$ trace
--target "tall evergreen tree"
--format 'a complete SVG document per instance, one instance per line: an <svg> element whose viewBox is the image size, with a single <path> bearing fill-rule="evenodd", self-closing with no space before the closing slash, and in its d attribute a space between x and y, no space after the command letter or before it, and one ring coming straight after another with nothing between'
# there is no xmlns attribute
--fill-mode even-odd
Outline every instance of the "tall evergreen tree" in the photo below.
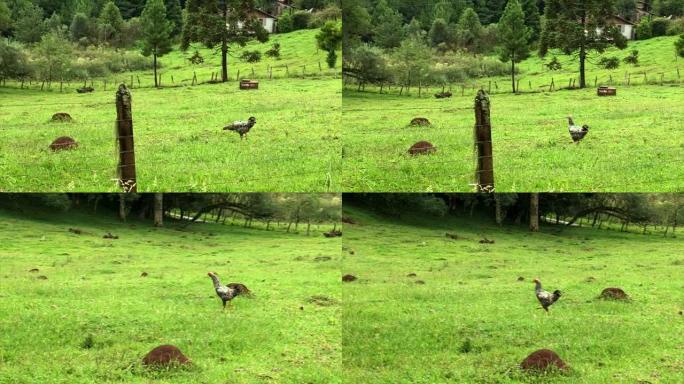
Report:
<svg viewBox="0 0 684 384"><path fill-rule="evenodd" d="M100 30L100 37L103 42L107 43L115 40L119 37L124 25L124 21L118 8L113 1L109 1L105 5L102 10L98 19L98 26Z"/></svg>
<svg viewBox="0 0 684 384"><path fill-rule="evenodd" d="M402 18L398 12L388 6L386 0L380 0L376 6L373 15L374 22L373 35L373 40L379 47L386 48L394 48L399 46L404 36Z"/></svg>
<svg viewBox="0 0 684 384"><path fill-rule="evenodd" d="M537 41L539 37L541 30L541 19L538 4L538 0L522 0L521 3L522 9L525 16L525 24L530 30L530 42Z"/></svg>
<svg viewBox="0 0 684 384"><path fill-rule="evenodd" d="M483 30L480 20L477 13L471 8L469 8L464 11L459 20L457 29L458 31L458 37L460 45L467 50L475 53L480 49L479 45Z"/></svg>
<svg viewBox="0 0 684 384"><path fill-rule="evenodd" d="M434 21L428 35L431 47L436 47L441 45L448 49L453 45L454 41L454 35L446 21L440 18L439 18Z"/></svg>
<svg viewBox="0 0 684 384"><path fill-rule="evenodd" d="M545 21L540 40L540 55L545 56L549 49L555 48L560 49L567 55L578 51L580 64L580 88L586 88L586 63L588 54L592 51L603 52L610 46L615 46L621 49L625 48L627 44L625 37L621 34L619 29L609 21L615 13L615 0L547 0L545 8Z"/></svg>
<svg viewBox="0 0 684 384"><path fill-rule="evenodd" d="M43 10L37 5L30 3L24 3L17 12L17 17L14 23L14 36L20 41L26 43L36 43L40 41L44 31L43 24Z"/></svg>
<svg viewBox="0 0 684 384"><path fill-rule="evenodd" d="M516 92L515 65L530 56L529 40L530 30L525 24L525 16L518 0L509 0L502 16L498 24L499 39L501 43L500 52L500 60L503 62L511 62L511 70L512 88L514 94Z"/></svg>
<svg viewBox="0 0 684 384"><path fill-rule="evenodd" d="M183 18L181 5L179 0L165 0L167 19L173 23L173 29L171 33L172 36L179 36L182 30L183 24Z"/></svg>
<svg viewBox="0 0 684 384"><path fill-rule="evenodd" d="M259 20L253 16L254 0L188 0L186 4L186 20L183 30L181 48L186 50L192 42L200 42L211 48L219 44L222 55L222 82L228 81L228 63L227 59L230 45L234 43L244 47L249 41L256 39L261 42L268 41L269 36Z"/></svg>
<svg viewBox="0 0 684 384"><path fill-rule="evenodd" d="M172 43L170 34L173 27L171 22L167 20L165 6L163 0L148 0L141 16L142 31L143 37L143 46L142 53L146 56L153 55L155 87L158 87L157 64L157 58L171 51L171 47Z"/></svg>
<svg viewBox="0 0 684 384"><path fill-rule="evenodd" d="M11 13L7 5L4 0L0 0L0 35L5 31L10 29L12 25Z"/></svg>

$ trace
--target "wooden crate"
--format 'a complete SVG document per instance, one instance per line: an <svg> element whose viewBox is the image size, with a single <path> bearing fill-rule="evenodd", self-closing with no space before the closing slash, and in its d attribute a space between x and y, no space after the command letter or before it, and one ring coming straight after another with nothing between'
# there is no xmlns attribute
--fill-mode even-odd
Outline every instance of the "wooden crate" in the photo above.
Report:
<svg viewBox="0 0 684 384"><path fill-rule="evenodd" d="M617 94L617 89L613 87L612 87L603 86L599 87L597 92L598 96L616 96Z"/></svg>
<svg viewBox="0 0 684 384"><path fill-rule="evenodd" d="M251 89L257 90L259 87L259 83L260 82L244 79L240 81L240 89L243 90L253 90Z"/></svg>

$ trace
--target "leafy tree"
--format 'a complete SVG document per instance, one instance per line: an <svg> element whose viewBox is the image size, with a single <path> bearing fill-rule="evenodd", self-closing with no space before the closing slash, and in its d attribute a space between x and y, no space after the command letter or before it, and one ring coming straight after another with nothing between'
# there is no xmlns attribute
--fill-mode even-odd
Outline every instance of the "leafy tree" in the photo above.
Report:
<svg viewBox="0 0 684 384"><path fill-rule="evenodd" d="M31 70L27 55L19 48L5 43L4 39L0 39L0 79L22 79L30 76Z"/></svg>
<svg viewBox="0 0 684 384"><path fill-rule="evenodd" d="M353 74L359 81L360 88L367 83L382 83L391 80L392 76L385 58L381 49L364 44L354 48L349 56L348 60L345 60L345 71Z"/></svg>
<svg viewBox="0 0 684 384"><path fill-rule="evenodd" d="M423 40L426 34L422 27L422 26L419 20L414 17L409 24L404 27L407 38L411 38L421 40Z"/></svg>
<svg viewBox="0 0 684 384"><path fill-rule="evenodd" d="M254 8L254 0L187 0L186 5L186 21L183 28L181 48L186 51L192 42L199 42L205 44L209 49L219 44L222 55L222 82L228 81L228 52L231 44L237 44L243 47L250 41L255 39L261 42L268 42L268 33L263 27L260 21L250 13Z"/></svg>
<svg viewBox="0 0 684 384"><path fill-rule="evenodd" d="M98 19L98 28L99 26L101 40L106 43L116 39L119 37L124 26L124 21L118 8L113 1L109 1L103 8Z"/></svg>
<svg viewBox="0 0 684 384"><path fill-rule="evenodd" d="M653 8L656 14L667 17L668 16L684 16L684 0L656 0L654 3Z"/></svg>
<svg viewBox="0 0 684 384"><path fill-rule="evenodd" d="M675 43L675 48L677 53L680 57L684 57L684 35L683 33Z"/></svg>
<svg viewBox="0 0 684 384"><path fill-rule="evenodd" d="M11 28L12 24L11 12L4 0L0 0L0 35Z"/></svg>
<svg viewBox="0 0 684 384"><path fill-rule="evenodd" d="M515 69L515 64L529 57L530 53L529 40L530 30L525 24L525 17L521 6L518 0L509 0L501 19L498 24L499 38L501 43L500 58L501 62L511 62L511 73L513 94L516 92Z"/></svg>
<svg viewBox="0 0 684 384"><path fill-rule="evenodd" d="M428 35L431 46L435 47L440 45L446 47L447 49L454 45L455 39L454 34L445 20L438 18L433 23Z"/></svg>
<svg viewBox="0 0 684 384"><path fill-rule="evenodd" d="M166 7L167 19L173 23L173 28L170 34L175 37L180 35L182 30L183 24L183 17L181 5L179 0L166 0L165 3Z"/></svg>
<svg viewBox="0 0 684 384"><path fill-rule="evenodd" d="M647 18L643 18L639 23L636 28L636 38L639 40L644 40L652 38L652 32L651 21Z"/></svg>
<svg viewBox="0 0 684 384"><path fill-rule="evenodd" d="M300 30L308 28L311 20L311 13L304 11L297 11L292 14L292 24L293 30Z"/></svg>
<svg viewBox="0 0 684 384"><path fill-rule="evenodd" d="M411 83L415 84L424 76L428 69L432 57L430 49L423 40L414 36L405 40L401 43L400 47L395 50L392 57L398 74L398 81L407 87L407 93Z"/></svg>
<svg viewBox="0 0 684 384"><path fill-rule="evenodd" d="M339 49L342 41L342 32L339 24L333 21L327 21L316 36L317 42L319 48L328 52L327 58L326 60L329 68L334 68L336 64L337 58L336 50Z"/></svg>
<svg viewBox="0 0 684 384"><path fill-rule="evenodd" d="M142 53L146 56L153 55L155 85L158 88L157 65L157 58L171 52L171 39L170 34L173 28L172 22L166 20L166 9L163 0L148 0L141 16L143 43Z"/></svg>
<svg viewBox="0 0 684 384"><path fill-rule="evenodd" d="M91 31L92 29L90 20L85 14L81 13L76 13L74 16L69 29L71 38L74 41L80 41L83 39L87 39L91 37Z"/></svg>
<svg viewBox="0 0 684 384"><path fill-rule="evenodd" d="M601 53L611 46L615 46L623 50L627 45L627 41L618 28L614 25L610 21L615 12L615 0L547 0L545 10L545 21L542 31L540 43L540 53L543 57L550 49L558 48L568 55L578 51L580 64L580 88L586 88L586 62L588 54L592 51Z"/></svg>
<svg viewBox="0 0 684 384"><path fill-rule="evenodd" d="M477 52L480 47L479 46L480 39L483 32L483 28L481 24L477 13L471 8L469 8L464 11L459 20L457 28L460 45L467 50L473 52Z"/></svg>
<svg viewBox="0 0 684 384"><path fill-rule="evenodd" d="M55 12L52 16L44 21L44 26L46 31L51 32L55 32L61 35L65 35L66 28L62 20L62 18L59 14Z"/></svg>
<svg viewBox="0 0 684 384"><path fill-rule="evenodd" d="M617 14L627 19L632 20L636 19L637 4L637 0L617 0L616 5Z"/></svg>
<svg viewBox="0 0 684 384"><path fill-rule="evenodd" d="M49 82L62 79L66 77L70 66L72 49L70 43L59 34L54 32L49 32L43 36L36 48L38 56L38 61L37 61L39 76L43 79Z"/></svg>
<svg viewBox="0 0 684 384"><path fill-rule="evenodd" d="M14 27L14 36L20 41L26 43L35 43L40 41L44 32L43 25L43 10L37 5L30 3L25 3L17 13L18 15Z"/></svg>
<svg viewBox="0 0 684 384"><path fill-rule="evenodd" d="M393 48L398 47L404 37L402 18L398 12L388 6L385 0L380 0L376 6L374 16L373 41L379 46L385 48Z"/></svg>

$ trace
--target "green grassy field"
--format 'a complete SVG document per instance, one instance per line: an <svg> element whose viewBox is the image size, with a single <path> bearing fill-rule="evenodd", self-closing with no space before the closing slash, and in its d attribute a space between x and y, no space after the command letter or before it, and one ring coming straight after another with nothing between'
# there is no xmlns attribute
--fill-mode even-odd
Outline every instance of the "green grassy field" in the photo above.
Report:
<svg viewBox="0 0 684 384"><path fill-rule="evenodd" d="M501 92L491 95L493 140L496 186L498 191L600 191L609 192L678 191L684 175L680 169L684 144L681 133L683 115L680 106L684 100L682 84L646 85L618 87L618 97L598 98L595 89L549 92L538 92L537 84L550 84L553 75L557 88L567 84L567 76L577 76L574 65L567 64L561 72L540 73L540 58L532 58L522 64L521 86L522 96L503 92L510 87L507 78L482 79L463 92L455 86L453 99L437 100L432 97L435 87L418 97L415 89L410 97L398 95L394 87L389 95L367 87L366 93L348 89L343 92L343 116L354 124L345 126L343 137L344 156L343 187L344 191L472 191L474 178L473 138L474 113L472 108L477 86L489 88L489 83L498 84ZM639 71L673 71L677 63L671 51L672 37L632 43L643 55ZM572 145L565 117L570 114L575 117L576 123L590 125L589 136L579 145ZM424 139L437 146L437 154L413 158L406 153L411 145ZM427 128L407 127L413 117L429 118L434 126ZM590 64L588 78L608 78L611 74ZM534 92L528 92L528 76L536 77L533 84ZM624 78L624 69L613 73L615 79ZM635 76L632 85L640 82ZM629 49L619 54L626 56Z"/></svg>
<svg viewBox="0 0 684 384"><path fill-rule="evenodd" d="M194 224L186 229L167 223L168 229L152 229L148 223L134 222L123 225L116 221L74 212L61 216L40 212L17 214L0 208L0 264L0 383L268 383L340 383L340 339L339 240L324 238L319 231L309 236L212 224ZM139 362L147 352L160 344L176 344L193 362L192 368L158 371L145 369ZM217 271L224 282L245 283L254 292L254 298L235 298L232 309L224 311L207 275L207 271ZM119 236L119 240L104 240L101 235L109 231ZM66 231L70 227L80 228L85 234L76 235ZM90 349L83 346L89 335L93 339Z"/></svg>
<svg viewBox="0 0 684 384"><path fill-rule="evenodd" d="M684 381L681 338L674 336L684 332L681 312L683 308L681 239L584 228L571 228L558 233L555 228L543 227L541 233L532 234L519 227L497 227L481 220L460 218L388 219L345 204L345 214L357 223L345 226L343 272L357 276L359 280L343 285L343 360L347 382L398 383L679 383ZM566 375L537 376L524 374L516 367L530 352L546 347L557 352L572 368ZM545 289L562 291L562 298L551 307L548 315L538 307L532 280L540 277ZM632 297L630 302L613 302L596 299L605 287L621 287ZM458 234L459 240L447 240L445 232ZM496 243L489 245L478 244L484 236Z"/></svg>
<svg viewBox="0 0 684 384"><path fill-rule="evenodd" d="M340 116L341 94L339 78L324 75L316 77L262 80L258 91L239 91L237 82L159 89L148 88L132 89L138 185L139 191L332 191L339 190L341 166ZM0 171L4 176L0 182L0 191L117 191L114 122L116 115L114 101L115 89L111 84L108 90L82 95L70 91L60 94L58 88L48 92L32 89L0 88ZM236 133L221 130L224 126L236 120L245 120L254 115L258 122L246 140L241 140ZM65 135L73 137L80 145L77 150L54 153L47 148L54 138ZM286 53L289 46L313 47L313 31L297 32L282 46ZM72 123L50 123L52 113L67 112L76 120ZM306 52L287 53L287 58Z"/></svg>

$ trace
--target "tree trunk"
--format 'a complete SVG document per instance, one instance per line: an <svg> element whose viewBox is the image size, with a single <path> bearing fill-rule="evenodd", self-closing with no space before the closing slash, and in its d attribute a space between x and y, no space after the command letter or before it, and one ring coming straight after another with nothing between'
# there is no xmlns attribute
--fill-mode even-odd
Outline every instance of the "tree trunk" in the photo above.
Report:
<svg viewBox="0 0 684 384"><path fill-rule="evenodd" d="M228 45L227 38L225 35L225 30L222 34L222 45L221 49L222 55L222 82L228 82L228 65L227 61L228 51ZM226 22L228 15L228 1L224 1L223 8L223 21Z"/></svg>
<svg viewBox="0 0 684 384"><path fill-rule="evenodd" d="M121 193L120 195L119 193L119 219L124 222L126 221L126 209L125 198L125 194Z"/></svg>
<svg viewBox="0 0 684 384"><path fill-rule="evenodd" d="M311 225L309 220L307 220L307 231L306 233L308 237L310 233L310 225Z"/></svg>
<svg viewBox="0 0 684 384"><path fill-rule="evenodd" d="M514 94L516 93L516 89L515 74L515 63L513 59L511 61L512 65L511 67L512 85L512 89Z"/></svg>
<svg viewBox="0 0 684 384"><path fill-rule="evenodd" d="M496 224L500 226L502 225L503 221L503 215L502 208L500 200L497 195L498 194L494 194L495 204L495 216Z"/></svg>
<svg viewBox="0 0 684 384"><path fill-rule="evenodd" d="M530 193L530 204L529 219L529 223L530 231L535 232L539 231L539 193Z"/></svg>
<svg viewBox="0 0 684 384"><path fill-rule="evenodd" d="M587 54L585 45L584 41L580 45L580 51L579 55L580 63L580 88L582 89L586 88L586 72L585 74L586 66L586 62ZM583 30L587 30L587 24L586 9L582 9L581 23ZM582 37L585 39L587 37ZM584 2L581 3L584 5Z"/></svg>
<svg viewBox="0 0 684 384"><path fill-rule="evenodd" d="M154 193L154 227L163 227L163 193Z"/></svg>
<svg viewBox="0 0 684 384"><path fill-rule="evenodd" d="M154 74L154 78L155 88L159 87L158 86L157 67L157 57L156 52L154 55L153 53L153 58Z"/></svg>

